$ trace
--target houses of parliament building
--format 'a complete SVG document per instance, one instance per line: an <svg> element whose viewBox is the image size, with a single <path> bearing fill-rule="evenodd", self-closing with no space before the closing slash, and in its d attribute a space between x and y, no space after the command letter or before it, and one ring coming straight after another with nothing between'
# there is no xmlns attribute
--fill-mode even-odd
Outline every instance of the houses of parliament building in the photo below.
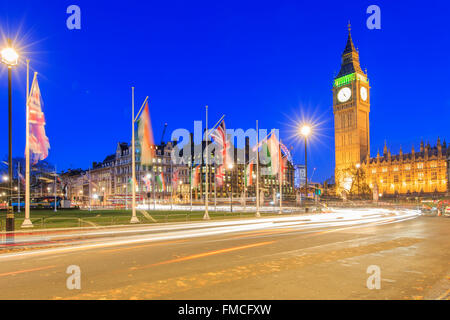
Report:
<svg viewBox="0 0 450 320"><path fill-rule="evenodd" d="M421 142L419 151L413 148L405 154L401 148L398 154L392 155L386 144L381 155L378 151L376 157L371 157L370 148L370 124L369 120L370 106L370 87L367 75L360 67L359 54L353 43L349 25L349 32L346 46L342 55L342 61L340 70L333 83L333 105L335 136L335 170L336 190L337 194L349 193L354 177L349 175L349 168L359 168L364 171L365 183L372 189L383 195L406 195L438 193L444 194L449 192L450 161L450 146L445 141L441 142L439 138L434 146Z"/></svg>

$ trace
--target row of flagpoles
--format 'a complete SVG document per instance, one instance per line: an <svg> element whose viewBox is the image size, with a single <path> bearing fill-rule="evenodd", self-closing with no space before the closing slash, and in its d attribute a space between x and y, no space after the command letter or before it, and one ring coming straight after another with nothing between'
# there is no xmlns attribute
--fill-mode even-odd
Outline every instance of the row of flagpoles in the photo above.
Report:
<svg viewBox="0 0 450 320"><path fill-rule="evenodd" d="M25 177L25 217L22 227L33 227L30 217L30 162L36 164L39 160L43 160L48 156L49 142L45 132L45 118L42 109L42 100L37 78L37 71L34 75L31 90L29 88L29 60L27 60L27 79L26 112ZM134 87L132 87L132 150L131 154L132 160L132 212L131 223L139 223L136 213L136 190L134 186L136 182L136 148L135 134L136 122L138 125L138 139L140 146L140 164L151 164L155 154L155 148L148 104L148 95L145 99L137 114L135 116L135 108ZM256 161L256 216L260 217L260 187L259 148L265 143L271 158L272 174L278 174L280 191L280 213L282 213L282 187L283 165L281 148L283 143L277 140L273 132L268 134L263 140L259 141L258 132L258 120L256 120L256 158L248 162ZM224 162L219 170L223 171L227 163L232 161L229 157L228 150L231 145L227 138L224 115L219 120L210 130L208 126L208 106L206 106L206 128L205 147L209 150L209 139L210 135L216 144L220 146ZM207 151L205 159L206 174L205 189L205 208L204 219L210 219L209 214L209 151ZM192 209L192 170L190 170L190 200ZM279 172L273 172L276 167ZM216 182L214 188L216 193Z"/></svg>
<svg viewBox="0 0 450 320"><path fill-rule="evenodd" d="M135 125L138 121L138 139L140 144L141 158L141 164L150 164L155 154L153 135L148 104L148 96L145 100L136 116L134 112L134 87L132 87L132 214L131 223L138 223L139 221L136 215L136 205L135 201L136 191L134 185L136 183L135 136ZM282 214L282 197L283 169L282 142L278 140L273 132L269 133L265 138L259 141L258 132L258 120L256 120L256 130L257 134L256 147L256 159L249 160L249 164L256 160L256 216L260 218L260 186L259 149L264 143L271 157L271 166L272 174L277 174L279 178L279 213ZM209 214L209 155L209 137L211 136L216 144L220 147L223 160L223 164L219 169L222 173L227 164L232 161L229 157L228 152L230 145L227 138L224 115L219 120L210 130L208 126L208 105L205 109L206 130L205 139L206 156L205 161L205 206L204 220L210 219ZM190 203L192 211L192 190L193 162L191 158L190 173ZM214 192L216 195L216 183L214 183ZM246 164L244 164L245 173L247 174ZM244 187L244 200L245 198L246 187ZM217 173L217 169L214 175L216 180ZM161 172L160 179L164 179ZM197 171L194 176L197 180ZM172 199L173 197L173 185L172 187ZM170 174L174 174L173 169ZM289 155L285 152L285 156Z"/></svg>

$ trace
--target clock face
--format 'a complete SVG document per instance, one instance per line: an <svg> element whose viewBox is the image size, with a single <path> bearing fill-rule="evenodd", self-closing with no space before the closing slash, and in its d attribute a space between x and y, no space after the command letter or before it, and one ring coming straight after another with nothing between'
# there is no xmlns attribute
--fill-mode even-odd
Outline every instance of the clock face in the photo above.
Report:
<svg viewBox="0 0 450 320"><path fill-rule="evenodd" d="M365 87L361 87L360 92L361 99L364 101L366 101L368 96L367 88Z"/></svg>
<svg viewBox="0 0 450 320"><path fill-rule="evenodd" d="M348 101L351 97L352 93L350 88L346 87L344 87L338 92L337 97L338 101L340 102L344 102Z"/></svg>

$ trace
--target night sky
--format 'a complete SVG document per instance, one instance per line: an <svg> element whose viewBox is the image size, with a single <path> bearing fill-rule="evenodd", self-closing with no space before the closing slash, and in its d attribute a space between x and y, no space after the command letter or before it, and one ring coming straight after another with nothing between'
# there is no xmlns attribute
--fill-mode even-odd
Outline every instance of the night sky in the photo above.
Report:
<svg viewBox="0 0 450 320"><path fill-rule="evenodd" d="M74 167L88 168L92 161L101 161L115 150L117 141L131 141L130 118L131 86L135 86L137 106L148 94L156 142L160 140L164 122L168 123L167 140L173 130L181 127L193 130L193 120L204 120L204 105L209 105L211 123L225 113L226 127L249 129L259 119L261 128L279 128L285 144L294 146L294 160L303 164L303 145L295 136L295 121L305 117L318 123L314 140L310 142L309 166L318 168L311 180L320 182L330 177L334 169L334 148L332 102L332 81L340 66L341 55L346 43L348 20L352 22L352 34L355 46L359 48L362 69L367 68L371 87L371 106L370 123L372 156L382 149L386 138L393 153L397 153L401 145L406 153L414 143L417 151L421 138L435 145L437 137L450 139L450 25L448 21L450 6L447 1L156 1L45 1L1 0L0 5L0 31L2 36L17 39L23 55L30 58L33 71L38 71L51 148L48 160L57 165L58 170ZM25 140L25 66L23 58L22 63L13 73L13 156L23 156ZM7 157L7 70L0 66L0 157ZM66 26L66 7L75 3L81 7L81 30L68 30ZM369 30L366 26L366 7L375 3L381 7L381 30Z"/></svg>

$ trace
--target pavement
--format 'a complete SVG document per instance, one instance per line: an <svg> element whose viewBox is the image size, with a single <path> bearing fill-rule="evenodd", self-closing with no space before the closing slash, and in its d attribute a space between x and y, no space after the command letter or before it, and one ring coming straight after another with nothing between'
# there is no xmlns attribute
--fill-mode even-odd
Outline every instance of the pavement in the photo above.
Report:
<svg viewBox="0 0 450 320"><path fill-rule="evenodd" d="M104 228L28 231L16 235L14 244L0 245L0 299L177 299L188 300L211 299L364 299L450 299L450 219L443 217L425 217L412 210L360 209L337 209L330 213L322 214L296 215L238 220L127 226Z"/></svg>

